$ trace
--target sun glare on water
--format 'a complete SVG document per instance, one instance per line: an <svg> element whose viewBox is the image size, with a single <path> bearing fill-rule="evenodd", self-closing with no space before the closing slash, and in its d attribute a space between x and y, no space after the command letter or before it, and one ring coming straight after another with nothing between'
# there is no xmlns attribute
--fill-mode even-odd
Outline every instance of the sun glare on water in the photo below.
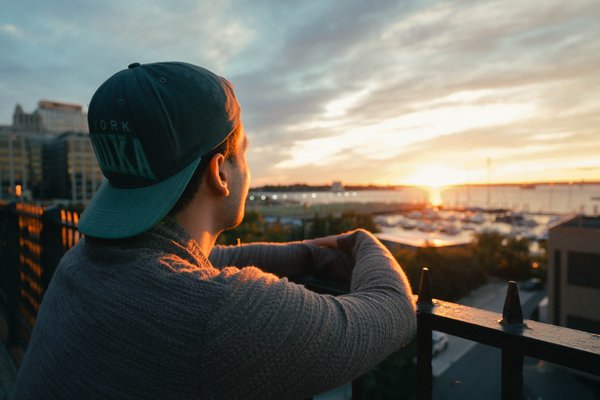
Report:
<svg viewBox="0 0 600 400"><path fill-rule="evenodd" d="M440 187L429 187L427 188L428 192L428 201L430 205L434 207L438 207L442 205L442 201L441 192L442 188Z"/></svg>
<svg viewBox="0 0 600 400"><path fill-rule="evenodd" d="M454 168L437 165L433 165L419 169L404 180L404 182L413 185L423 188L428 194L428 201L431 206L438 207L442 205L442 191L446 188L453 185L463 183L465 180L465 172Z"/></svg>

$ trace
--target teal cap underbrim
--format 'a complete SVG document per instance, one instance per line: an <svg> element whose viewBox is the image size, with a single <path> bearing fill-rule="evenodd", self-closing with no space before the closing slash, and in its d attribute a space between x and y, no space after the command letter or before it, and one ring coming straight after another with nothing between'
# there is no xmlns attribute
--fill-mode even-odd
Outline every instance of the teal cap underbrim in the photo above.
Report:
<svg viewBox="0 0 600 400"><path fill-rule="evenodd" d="M200 162L200 158L198 158L176 174L156 184L137 188L116 188L108 180L104 181L81 215L78 226L80 232L89 236L108 239L124 238L134 236L150 229L166 216L175 204L183 192L194 173Z"/></svg>

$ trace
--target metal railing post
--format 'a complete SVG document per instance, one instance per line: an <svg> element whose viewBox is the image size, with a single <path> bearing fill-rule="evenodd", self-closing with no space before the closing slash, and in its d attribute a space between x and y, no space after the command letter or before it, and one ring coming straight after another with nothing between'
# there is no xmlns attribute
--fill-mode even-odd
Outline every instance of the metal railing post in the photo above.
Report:
<svg viewBox="0 0 600 400"><path fill-rule="evenodd" d="M502 349L501 374L502 390L502 400L521 400L523 397L523 367L524 357L523 352L512 347L508 342ZM500 323L508 330L515 330L520 331L524 328L522 312L518 289L516 282L510 280L508 288L503 310L503 317Z"/></svg>
<svg viewBox="0 0 600 400"><path fill-rule="evenodd" d="M44 290L47 288L59 262L64 252L61 239L61 209L58 207L52 207L45 210L42 217L43 225L41 236L42 253L41 258L43 270L42 283Z"/></svg>
<svg viewBox="0 0 600 400"><path fill-rule="evenodd" d="M352 400L364 400L365 398L364 381L365 380L364 375L363 375L352 381Z"/></svg>
<svg viewBox="0 0 600 400"><path fill-rule="evenodd" d="M433 306L428 268L423 268L421 273L419 289L419 294L417 302L417 377L416 381L417 387L416 393L419 400L430 400L432 397L432 327L430 313Z"/></svg>

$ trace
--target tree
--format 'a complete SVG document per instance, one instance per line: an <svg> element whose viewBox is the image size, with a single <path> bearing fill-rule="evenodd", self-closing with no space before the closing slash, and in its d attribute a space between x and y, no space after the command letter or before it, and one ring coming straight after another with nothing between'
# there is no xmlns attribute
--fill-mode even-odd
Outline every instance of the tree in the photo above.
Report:
<svg viewBox="0 0 600 400"><path fill-rule="evenodd" d="M507 237L496 232L486 232L478 235L471 246L477 265L485 270L488 274L509 280L520 280L532 276L533 272L531 267L533 262L544 262L543 258L535 258L531 256L529 251L530 243L526 238Z"/></svg>
<svg viewBox="0 0 600 400"><path fill-rule="evenodd" d="M507 280L521 280L530 277L532 272L531 270L532 260L529 251L529 241L525 239L507 238L503 244L503 245L496 275Z"/></svg>
<svg viewBox="0 0 600 400"><path fill-rule="evenodd" d="M392 252L394 256L403 268L415 293L418 293L421 271L426 266L430 271L430 281L432 289L432 295L436 298L449 301L455 301L486 282L487 278L484 270L476 265L471 247L440 248L432 247L424 247L415 251L401 250Z"/></svg>
<svg viewBox="0 0 600 400"><path fill-rule="evenodd" d="M347 211L338 216L330 214L322 217L318 214L315 215L311 222L310 228L308 232L308 237L312 238L325 236L343 233L355 229L362 228L374 233L379 232L378 228L370 214L365 214L352 211Z"/></svg>
<svg viewBox="0 0 600 400"><path fill-rule="evenodd" d="M272 242L282 242L302 239L301 229L290 225L285 225L281 223L280 219L276 219L273 223L268 223L260 213L253 211L246 212L243 222L239 226L220 235L218 242L220 244L230 245L237 244L238 240L243 243L263 241Z"/></svg>

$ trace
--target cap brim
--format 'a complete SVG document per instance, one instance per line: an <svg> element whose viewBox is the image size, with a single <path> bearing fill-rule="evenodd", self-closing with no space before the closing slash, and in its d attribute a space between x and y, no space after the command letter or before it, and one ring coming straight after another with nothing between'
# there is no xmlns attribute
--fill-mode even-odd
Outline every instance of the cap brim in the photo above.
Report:
<svg viewBox="0 0 600 400"><path fill-rule="evenodd" d="M165 217L178 200L194 173L200 161L198 158L176 174L156 184L139 188L117 188L111 185L109 181L105 180L85 209L79 221L78 228L81 233L94 237L110 239L131 237L148 230Z"/></svg>

